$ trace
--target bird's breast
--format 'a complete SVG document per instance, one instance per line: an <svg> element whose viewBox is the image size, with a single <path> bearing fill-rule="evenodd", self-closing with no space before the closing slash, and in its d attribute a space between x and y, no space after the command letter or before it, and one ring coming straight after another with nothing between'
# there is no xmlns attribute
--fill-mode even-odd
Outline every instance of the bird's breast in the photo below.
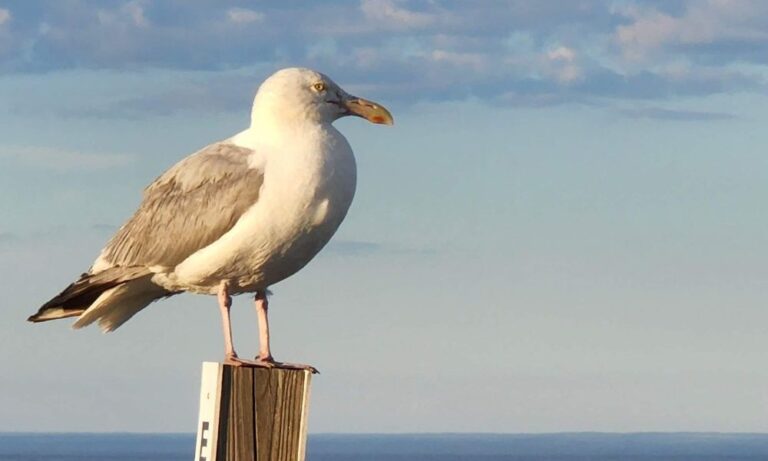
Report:
<svg viewBox="0 0 768 461"><path fill-rule="evenodd" d="M353 199L356 185L356 167L354 157L345 138L335 139L331 138L302 149L281 150L267 156L263 164L264 180L258 200L247 211L230 231L217 241L193 255L175 269L178 277L190 284L212 287L209 292L224 279L231 280L233 292L252 291L275 283L293 274L309 262L331 238L344 218Z"/></svg>

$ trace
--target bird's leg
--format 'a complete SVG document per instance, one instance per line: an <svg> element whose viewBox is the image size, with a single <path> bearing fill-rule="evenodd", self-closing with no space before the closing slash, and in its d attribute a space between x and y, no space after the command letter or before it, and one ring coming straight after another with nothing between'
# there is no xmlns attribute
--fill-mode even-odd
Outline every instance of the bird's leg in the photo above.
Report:
<svg viewBox="0 0 768 461"><path fill-rule="evenodd" d="M231 327L230 312L232 299L228 292L229 288L228 282L222 281L217 295L222 318L222 325L225 344L225 359L224 363L235 366L252 366L268 368L277 367L291 369L306 369L316 373L317 371L312 367L304 365L297 365L277 362L272 358L269 345L269 330L267 312L268 307L266 291L258 291L255 298L259 324L260 340L260 353L255 360L247 360L239 358L234 350Z"/></svg>
<svg viewBox="0 0 768 461"><path fill-rule="evenodd" d="M222 281L219 288L217 296L222 319L222 326L225 345L225 363L236 365L242 364L242 360L239 359L234 349L232 336L230 314L232 299L228 292L229 285L227 281Z"/></svg>
<svg viewBox="0 0 768 461"><path fill-rule="evenodd" d="M280 362L275 361L271 354L269 335L268 308L267 290L258 290L255 295L255 305L257 314L259 329L259 339L260 345L259 350L259 354L255 359L258 366L270 367L301 370L307 370L313 373L319 373L317 369L309 365Z"/></svg>
<svg viewBox="0 0 768 461"><path fill-rule="evenodd" d="M271 354L269 334L268 309L268 302L266 290L258 290L255 295L255 304L259 329L259 354L256 358L258 362L274 363L274 360Z"/></svg>

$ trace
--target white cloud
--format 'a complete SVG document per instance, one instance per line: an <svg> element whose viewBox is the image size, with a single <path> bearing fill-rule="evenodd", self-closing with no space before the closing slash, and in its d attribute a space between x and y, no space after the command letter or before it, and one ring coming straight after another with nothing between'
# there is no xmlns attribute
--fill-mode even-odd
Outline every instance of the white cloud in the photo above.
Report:
<svg viewBox="0 0 768 461"><path fill-rule="evenodd" d="M227 10L227 16L230 21L237 24L246 24L260 22L264 20L264 14L253 10L243 8L239 8L235 7Z"/></svg>
<svg viewBox="0 0 768 461"><path fill-rule="evenodd" d="M115 10L97 10L97 16L99 23L103 26L113 27L125 24L141 28L145 28L150 25L144 13L144 2L139 0L133 0L123 5L119 8Z"/></svg>
<svg viewBox="0 0 768 461"><path fill-rule="evenodd" d="M129 16L132 20L135 25L141 27L145 27L149 25L149 24L144 14L144 8L141 2L137 1L132 1L125 4L122 8L123 12Z"/></svg>
<svg viewBox="0 0 768 461"><path fill-rule="evenodd" d="M0 25L2 25L8 22L11 18L11 14L9 10L4 8L0 8Z"/></svg>
<svg viewBox="0 0 768 461"><path fill-rule="evenodd" d="M470 53L456 52L444 50L434 50L430 56L431 60L435 62L443 63L457 67L461 67L478 71L482 71L487 67L488 59L485 55L478 53Z"/></svg>
<svg viewBox="0 0 768 461"><path fill-rule="evenodd" d="M680 16L673 16L651 8L629 7L617 13L634 20L631 24L620 26L616 29L615 37L621 48L625 57L631 60L642 60L670 45L696 45L709 44L725 40L745 41L747 42L768 40L768 33L762 20L768 12L765 2L757 2L746 0L708 0L689 3L684 13Z"/></svg>
<svg viewBox="0 0 768 461"><path fill-rule="evenodd" d="M127 165L133 161L133 157L125 154L89 153L57 149L48 147L20 146L5 146L0 148L0 157L31 166L61 171L84 170L97 170L113 168Z"/></svg>
<svg viewBox="0 0 768 461"><path fill-rule="evenodd" d="M567 84L577 82L583 80L583 72L581 68L575 65L568 65L560 67L556 75L557 80L561 83Z"/></svg>
<svg viewBox="0 0 768 461"><path fill-rule="evenodd" d="M551 50L547 54L548 58L553 61L563 61L570 62L574 61L575 55L575 51L572 49L564 46L560 46L556 48Z"/></svg>
<svg viewBox="0 0 768 461"><path fill-rule="evenodd" d="M560 46L550 50L546 54L546 61L545 68L547 74L553 77L559 82L565 84L573 83L582 80L584 76L584 72L577 62L577 52L572 48L564 46Z"/></svg>
<svg viewBox="0 0 768 461"><path fill-rule="evenodd" d="M415 12L398 6L396 2L392 0L362 0L360 7L363 13L368 19L385 25L403 28L419 28L427 26L434 22L434 17L425 13Z"/></svg>

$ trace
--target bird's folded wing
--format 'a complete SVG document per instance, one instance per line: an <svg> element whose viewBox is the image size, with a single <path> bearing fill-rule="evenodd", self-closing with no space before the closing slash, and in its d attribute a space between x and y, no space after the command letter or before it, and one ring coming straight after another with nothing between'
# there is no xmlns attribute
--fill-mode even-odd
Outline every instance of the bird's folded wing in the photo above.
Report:
<svg viewBox="0 0 768 461"><path fill-rule="evenodd" d="M155 265L173 267L194 253L215 241L232 228L245 211L257 202L264 175L263 169L249 167L250 149L237 146L226 140L209 146L183 160L171 168L146 188L141 205L129 221L124 224L103 250L100 259L112 266L151 266Z"/></svg>

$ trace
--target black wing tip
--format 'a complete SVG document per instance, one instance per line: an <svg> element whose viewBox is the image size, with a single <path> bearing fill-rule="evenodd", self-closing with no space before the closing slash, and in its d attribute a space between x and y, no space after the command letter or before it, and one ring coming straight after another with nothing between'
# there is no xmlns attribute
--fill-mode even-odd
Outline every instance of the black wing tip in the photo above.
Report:
<svg viewBox="0 0 768 461"><path fill-rule="evenodd" d="M47 304L39 308L37 312L29 316L27 319L28 322L37 323L45 321L43 317L43 315L49 306Z"/></svg>
<svg viewBox="0 0 768 461"><path fill-rule="evenodd" d="M68 309L61 313L57 315L48 317L45 316L45 309L42 309L36 313L28 317L26 321L33 323L39 323L48 321L77 316L81 315L86 309Z"/></svg>

